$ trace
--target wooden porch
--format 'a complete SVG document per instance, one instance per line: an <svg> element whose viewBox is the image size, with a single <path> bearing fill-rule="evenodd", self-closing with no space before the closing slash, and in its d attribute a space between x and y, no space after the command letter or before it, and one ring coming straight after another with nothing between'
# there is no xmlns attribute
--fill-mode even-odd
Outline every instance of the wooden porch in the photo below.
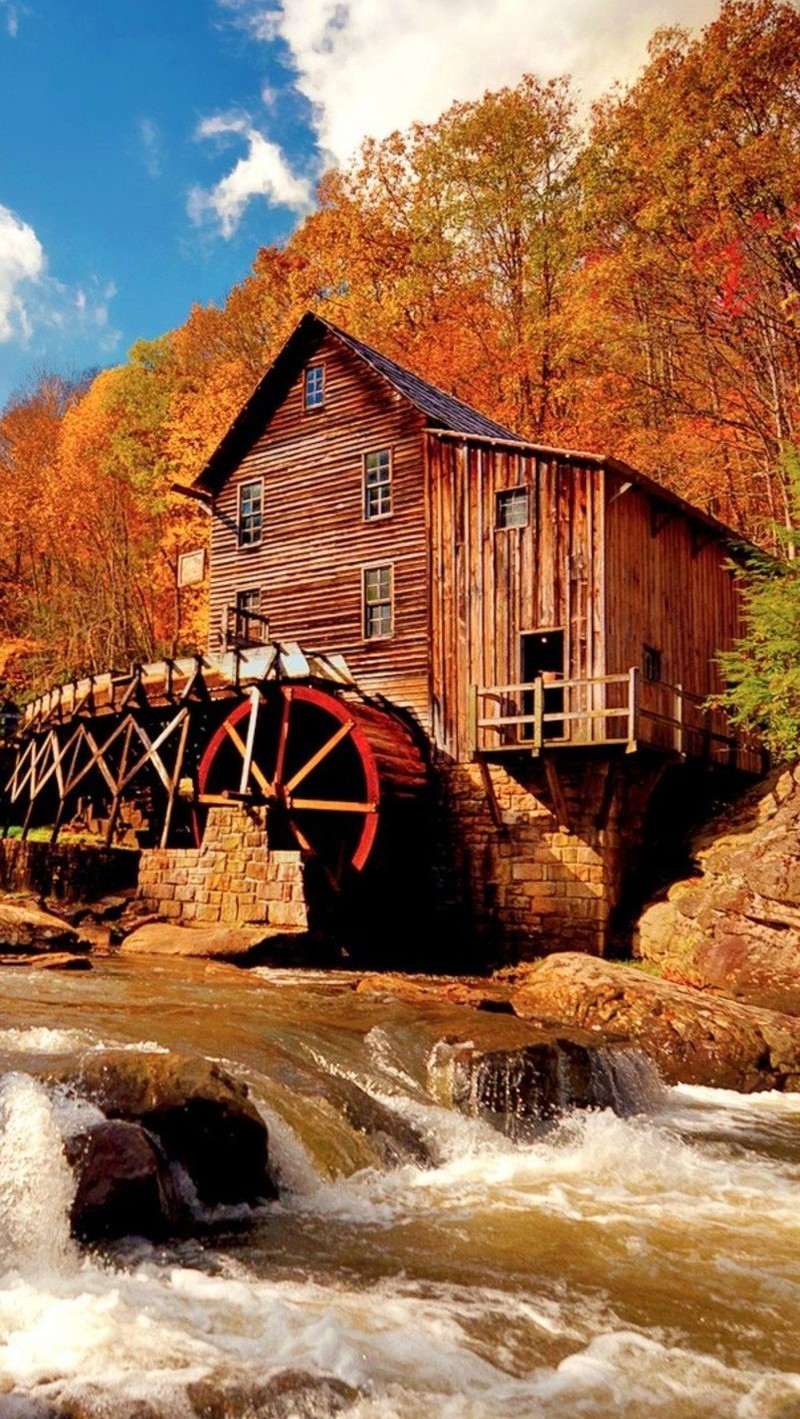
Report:
<svg viewBox="0 0 800 1419"><path fill-rule="evenodd" d="M679 685L645 679L639 667L631 667L626 673L574 679L540 676L531 682L473 687L470 699L469 733L475 755L486 760L522 753L534 756L552 750L617 747L630 754L646 748L680 759L703 760L751 774L763 774L765 767L764 752L755 740L734 732L723 710L708 707L707 701Z"/></svg>

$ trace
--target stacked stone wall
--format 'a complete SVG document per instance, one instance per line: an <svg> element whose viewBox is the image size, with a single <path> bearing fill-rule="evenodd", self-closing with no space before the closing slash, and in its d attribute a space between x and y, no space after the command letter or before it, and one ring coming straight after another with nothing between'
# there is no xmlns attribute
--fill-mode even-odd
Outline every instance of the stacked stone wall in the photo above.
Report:
<svg viewBox="0 0 800 1419"><path fill-rule="evenodd" d="M85 843L70 842L64 837L57 844L12 838L0 839L0 892L30 892L64 905L96 901L104 896L131 889L136 886L139 852L131 849L107 848Z"/></svg>
<svg viewBox="0 0 800 1419"><path fill-rule="evenodd" d="M300 851L271 849L268 845L265 812L233 805L209 808L202 846L190 849L158 848L141 851L137 896L146 908L180 924L197 925L262 923L277 928L304 928L308 925Z"/></svg>
<svg viewBox="0 0 800 1419"><path fill-rule="evenodd" d="M584 759L579 766L562 759L557 769L562 804L556 805L541 762L509 770L499 765L447 764L439 767L443 825L440 846L449 859L445 874L454 902L459 904L480 936L493 938L497 955L505 959L524 959L567 949L602 955L608 945L612 915L619 902L625 857L636 839L640 821L624 778L608 782L614 767L601 758L591 765ZM491 790L483 775L489 774Z"/></svg>

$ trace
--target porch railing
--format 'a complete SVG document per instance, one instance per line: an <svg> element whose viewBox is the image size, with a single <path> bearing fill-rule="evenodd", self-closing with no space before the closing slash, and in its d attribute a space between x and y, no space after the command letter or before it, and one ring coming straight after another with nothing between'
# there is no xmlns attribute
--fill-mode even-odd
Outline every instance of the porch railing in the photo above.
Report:
<svg viewBox="0 0 800 1419"><path fill-rule="evenodd" d="M686 690L682 685L646 679L637 666L625 673L575 679L541 676L530 682L472 688L469 731L472 744L479 754L486 756L524 750L537 755L544 748L621 745L630 753L643 746L658 749L682 757L725 763L755 774L763 770L763 756L760 747L751 739L734 732L723 710L709 708L703 698Z"/></svg>
<svg viewBox="0 0 800 1419"><path fill-rule="evenodd" d="M229 650L254 648L269 642L269 619L260 614L233 605L226 608L225 623L225 648Z"/></svg>

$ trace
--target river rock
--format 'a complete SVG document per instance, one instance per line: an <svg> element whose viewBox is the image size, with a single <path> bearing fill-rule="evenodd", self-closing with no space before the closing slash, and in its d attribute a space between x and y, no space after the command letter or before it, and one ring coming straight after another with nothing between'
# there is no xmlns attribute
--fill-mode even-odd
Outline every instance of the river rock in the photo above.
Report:
<svg viewBox="0 0 800 1419"><path fill-rule="evenodd" d="M180 926L163 922L150 922L136 928L122 940L118 949L125 954L161 956L198 957L240 963L262 957L275 940L285 937L285 932L272 930L264 925L252 927L217 926L207 927Z"/></svg>
<svg viewBox="0 0 800 1419"><path fill-rule="evenodd" d="M354 1405L359 1397L359 1391L333 1376L315 1376L300 1370L291 1369L280 1372L262 1383L246 1384L210 1378L187 1385L187 1396L198 1419L329 1419Z"/></svg>
<svg viewBox="0 0 800 1419"><path fill-rule="evenodd" d="M655 978L636 968L574 953L558 953L518 971L511 997L515 1011L522 1017L592 1032L601 1039L611 1036L628 1041L653 1059L667 1084L684 1083L731 1089L746 1093L770 1089L800 1091L800 1022L790 1016L740 1003Z"/></svg>
<svg viewBox="0 0 800 1419"><path fill-rule="evenodd" d="M87 947L81 940L77 931L59 917L28 902L20 902L3 899L0 903L0 951L26 954L51 951L72 953L84 951Z"/></svg>
<svg viewBox="0 0 800 1419"><path fill-rule="evenodd" d="M83 1240L92 1241L136 1235L156 1241L183 1229L186 1219L185 1210L163 1152L154 1137L140 1125L120 1120L99 1122L87 1131L71 1136L65 1143L65 1152L78 1181L71 1214L72 1232Z"/></svg>
<svg viewBox="0 0 800 1419"><path fill-rule="evenodd" d="M489 1123L515 1141L528 1141L562 1113L577 1108L610 1107L621 1113L630 1113L647 1105L659 1083L650 1076L643 1055L617 1045L589 1045L562 1036L517 1048L482 1051L467 1043L440 1040L431 1053L428 1070L432 1090L443 1104Z"/></svg>
<svg viewBox="0 0 800 1419"><path fill-rule="evenodd" d="M110 1118L139 1123L157 1138L168 1159L181 1165L194 1183L199 1199L207 1206L253 1203L276 1196L276 1188L269 1171L267 1128L243 1085L216 1064L201 1057L181 1054L111 1050L83 1055L74 1065L49 1074L50 1081L70 1085L93 1101Z"/></svg>
<svg viewBox="0 0 800 1419"><path fill-rule="evenodd" d="M651 905L640 919L633 952L656 966L664 978L703 988L773 1010L800 1015L800 765L776 775L746 796L734 809L710 824L692 845L699 875L673 885L666 899Z"/></svg>
<svg viewBox="0 0 800 1419"><path fill-rule="evenodd" d="M48 952L40 954L18 954L8 955L0 954L0 966L13 967L23 967L30 970L43 971L55 970L86 971L92 968L91 963L86 955L75 955L63 952Z"/></svg>

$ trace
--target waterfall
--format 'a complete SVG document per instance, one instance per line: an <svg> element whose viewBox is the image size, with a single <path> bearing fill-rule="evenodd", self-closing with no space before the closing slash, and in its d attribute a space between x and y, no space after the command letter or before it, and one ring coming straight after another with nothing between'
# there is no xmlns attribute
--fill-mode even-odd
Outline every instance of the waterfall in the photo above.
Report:
<svg viewBox="0 0 800 1419"><path fill-rule="evenodd" d="M0 1078L0 1272L16 1271L29 1275L62 1270L71 1252L69 1217L75 1184L63 1151L61 1136L47 1093L39 1081L20 1073L9 1073Z"/></svg>

